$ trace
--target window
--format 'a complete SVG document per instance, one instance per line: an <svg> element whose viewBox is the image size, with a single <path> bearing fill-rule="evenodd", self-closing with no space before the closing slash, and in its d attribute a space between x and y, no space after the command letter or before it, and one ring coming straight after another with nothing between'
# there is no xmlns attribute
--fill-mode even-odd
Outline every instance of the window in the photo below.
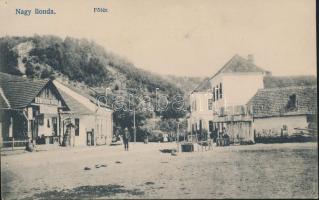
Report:
<svg viewBox="0 0 319 200"><path fill-rule="evenodd" d="M50 128L50 119L47 119L47 127Z"/></svg>
<svg viewBox="0 0 319 200"><path fill-rule="evenodd" d="M220 97L221 99L223 95L222 92L222 84L221 82L219 88Z"/></svg>
<svg viewBox="0 0 319 200"><path fill-rule="evenodd" d="M48 88L46 88L44 92L45 94L45 98L49 99L50 95L50 92Z"/></svg>
<svg viewBox="0 0 319 200"><path fill-rule="evenodd" d="M215 87L213 87L213 101L215 101Z"/></svg>
<svg viewBox="0 0 319 200"><path fill-rule="evenodd" d="M192 104L192 110L195 111L196 111L196 100L194 100Z"/></svg>
<svg viewBox="0 0 319 200"><path fill-rule="evenodd" d="M37 116L38 124L42 126L44 125L44 115L42 114Z"/></svg>
<svg viewBox="0 0 319 200"><path fill-rule="evenodd" d="M54 135L57 136L57 118L56 117L52 117L52 123Z"/></svg>
<svg viewBox="0 0 319 200"><path fill-rule="evenodd" d="M213 99L208 99L208 110L212 110L213 108Z"/></svg>
<svg viewBox="0 0 319 200"><path fill-rule="evenodd" d="M79 136L79 118L75 118L75 136Z"/></svg>
<svg viewBox="0 0 319 200"><path fill-rule="evenodd" d="M219 98L219 89L217 84L216 89L216 102Z"/></svg>
<svg viewBox="0 0 319 200"><path fill-rule="evenodd" d="M297 109L298 103L296 96L296 94L292 94L291 96L290 94L287 105L287 110L293 110Z"/></svg>

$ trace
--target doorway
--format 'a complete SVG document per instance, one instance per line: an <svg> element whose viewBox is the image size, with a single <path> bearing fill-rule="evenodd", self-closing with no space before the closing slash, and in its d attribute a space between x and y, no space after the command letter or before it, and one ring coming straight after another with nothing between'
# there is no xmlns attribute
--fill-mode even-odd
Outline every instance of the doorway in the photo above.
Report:
<svg viewBox="0 0 319 200"><path fill-rule="evenodd" d="M94 131L87 131L87 145L89 146L93 146L94 144Z"/></svg>

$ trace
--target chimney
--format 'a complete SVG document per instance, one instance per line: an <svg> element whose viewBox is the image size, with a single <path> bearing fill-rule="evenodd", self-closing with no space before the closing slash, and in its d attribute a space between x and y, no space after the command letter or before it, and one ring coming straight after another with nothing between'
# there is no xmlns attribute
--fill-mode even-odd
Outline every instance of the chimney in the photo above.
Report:
<svg viewBox="0 0 319 200"><path fill-rule="evenodd" d="M272 76L272 72L270 71L265 71L265 75L268 76Z"/></svg>
<svg viewBox="0 0 319 200"><path fill-rule="evenodd" d="M254 62L254 58L253 54L248 54L247 60L249 60L247 61L253 64Z"/></svg>

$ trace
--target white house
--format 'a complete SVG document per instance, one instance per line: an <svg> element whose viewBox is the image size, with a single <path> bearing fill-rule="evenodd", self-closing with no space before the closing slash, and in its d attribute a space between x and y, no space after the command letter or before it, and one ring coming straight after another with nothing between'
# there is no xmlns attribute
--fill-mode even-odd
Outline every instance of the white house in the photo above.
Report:
<svg viewBox="0 0 319 200"><path fill-rule="evenodd" d="M197 127L204 128L210 132L214 129L222 130L223 127L230 126L230 121L234 121L233 117L232 119L225 117L226 112L228 113L237 114L241 117L238 121L247 121L246 117L240 116L245 112L242 107L246 105L249 100L259 89L263 88L263 78L268 72L254 64L253 56L249 55L247 59L243 58L238 55L235 55L214 75L204 82L190 94L191 108L191 114L189 120L189 131L201 130ZM244 126L241 123L237 124L233 124L233 126L237 126L241 129L234 129L234 131L239 130L237 137L244 137L246 122ZM247 124L247 128L252 125ZM233 127L228 127L229 129L233 129ZM200 105L198 112L198 105Z"/></svg>
<svg viewBox="0 0 319 200"><path fill-rule="evenodd" d="M76 145L74 146L83 145L98 145L109 144L111 143L113 134L112 109L101 102L99 102L94 98L80 91L75 88L69 88L72 86L67 86L61 83L54 79L53 83L58 89L61 95L65 101L69 108L69 110L61 113L62 134L68 129L67 124L71 123L75 126L75 130L73 135L71 136L70 145Z"/></svg>
<svg viewBox="0 0 319 200"><path fill-rule="evenodd" d="M190 95L191 112L191 116L188 120L188 129L191 131L200 130L204 129L209 130L209 126L208 122L212 119L213 111L213 106L212 95L213 95L210 91L211 85L209 79L207 79L201 83Z"/></svg>
<svg viewBox="0 0 319 200"><path fill-rule="evenodd" d="M216 129L218 133L225 128L230 137L233 141L237 140L242 141L254 141L256 137L267 135L268 136L274 136L286 133L289 135L302 131L317 130L317 100L316 85L310 86L299 86L268 88L264 88L264 79L270 73L254 65L252 56L248 56L248 60L236 55L228 62L213 76L202 83L190 94L191 110L191 114L188 120L189 126L189 131L193 133L202 133L203 128L211 132Z"/></svg>

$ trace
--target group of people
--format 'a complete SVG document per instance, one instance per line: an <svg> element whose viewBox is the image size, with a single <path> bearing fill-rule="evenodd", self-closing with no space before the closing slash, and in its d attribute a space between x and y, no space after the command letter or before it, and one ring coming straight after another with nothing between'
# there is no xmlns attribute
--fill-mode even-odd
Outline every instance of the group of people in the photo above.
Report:
<svg viewBox="0 0 319 200"><path fill-rule="evenodd" d="M212 139L216 140L218 138L229 138L229 135L225 127L224 126L220 132L218 128L216 128L211 132L210 137Z"/></svg>
<svg viewBox="0 0 319 200"><path fill-rule="evenodd" d="M212 139L217 142L218 140L223 139L223 141L228 141L228 142L222 142L225 143L223 146L228 144L225 144L229 142L229 140L229 136L225 127L224 126L220 132L217 127L216 129L215 129L211 132L210 137ZM129 132L128 128L125 128L122 134L120 132L119 134L122 138L124 145L125 152L129 150L129 142L131 138L130 132Z"/></svg>

